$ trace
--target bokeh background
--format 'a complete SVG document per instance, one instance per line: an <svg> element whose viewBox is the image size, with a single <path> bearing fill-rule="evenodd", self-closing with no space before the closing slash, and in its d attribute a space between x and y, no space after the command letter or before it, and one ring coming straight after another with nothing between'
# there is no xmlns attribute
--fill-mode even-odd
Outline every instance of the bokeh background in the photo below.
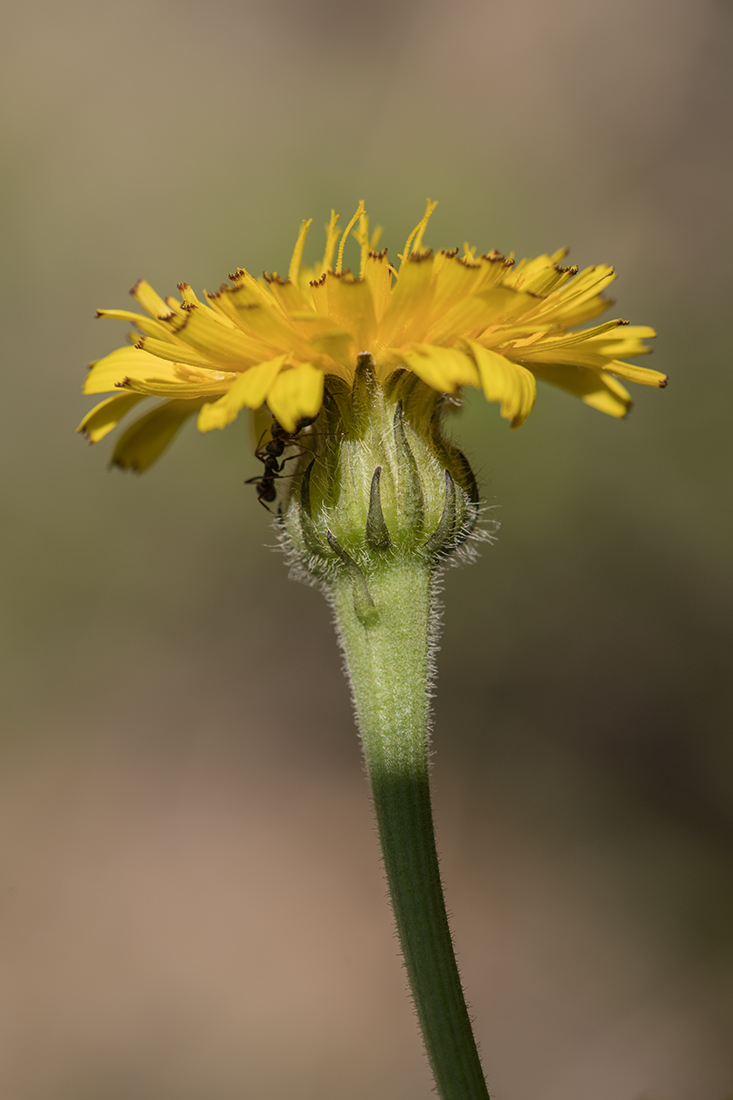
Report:
<svg viewBox="0 0 733 1100"><path fill-rule="evenodd" d="M89 451L73 429L90 403L79 394L85 364L121 343L123 327L93 320L95 307L126 307L128 287L142 274L166 294L182 279L213 289L235 265L284 270L301 217L325 223L332 204L347 217L363 197L395 255L429 195L440 200L427 243L443 248L464 241L529 255L569 243L574 262L617 265L617 314L660 329L653 365L671 374L666 392L638 389L629 420L614 422L545 386L524 428L515 434L481 398L470 398L455 425L502 525L499 540L475 566L449 574L437 704L435 790L443 865L460 957L493 1095L502 1100L727 1100L733 1093L733 832L731 708L731 200L731 5L720 0L370 0L178 0L44 0L5 8L2 39L2 571L2 745L0 777L0 1093L11 1100L417 1100L431 1093L391 928L350 707L326 608L317 592L289 583L264 511L242 479L258 473L245 423L202 438L190 426L163 461L141 479L106 471L108 441Z"/></svg>

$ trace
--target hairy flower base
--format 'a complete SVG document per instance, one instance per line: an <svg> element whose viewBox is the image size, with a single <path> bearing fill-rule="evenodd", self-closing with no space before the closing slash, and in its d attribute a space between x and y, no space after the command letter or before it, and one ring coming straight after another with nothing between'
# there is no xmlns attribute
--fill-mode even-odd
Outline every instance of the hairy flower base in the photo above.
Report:
<svg viewBox="0 0 733 1100"><path fill-rule="evenodd" d="M666 385L666 376L624 361L649 351L644 342L655 330L617 319L577 331L611 306L602 294L615 277L613 269L603 265L583 270L559 266L566 250L518 262L495 251L479 255L470 246L436 253L423 249L423 237L435 204L429 202L425 215L408 238L397 266L388 261L386 250L377 251L378 232L371 235L362 203L342 234L332 211L322 263L308 269L301 264L309 221L302 224L286 280L275 273L257 280L241 267L229 277L232 282L200 300L186 283L179 284L180 298L162 298L142 279L131 292L147 315L123 310L99 310L97 316L131 321L136 327L132 343L93 363L83 392L110 395L85 417L78 429L93 443L103 438L136 406L150 396L164 399L125 430L112 455L116 466L142 471L156 460L188 418L197 414L200 431L225 428L245 408L257 411L265 405L286 431L293 432L300 421L315 417L321 407L325 376L337 377L350 387L359 354L371 354L377 379L384 384L396 368L408 371L439 394L454 394L463 386L479 387L515 428L522 424L534 406L537 377L566 390L600 411L618 417L625 415L632 399L619 379L655 386ZM344 249L353 228L360 252L359 276L344 268Z"/></svg>
<svg viewBox="0 0 733 1100"><path fill-rule="evenodd" d="M339 578L350 578L358 616L367 623L374 609L369 580L398 559L421 561L429 572L435 572L462 550L475 531L479 510L476 482L465 456L443 434L447 400L406 370L395 371L383 387L378 381L372 356L360 355L351 387L338 377L327 376L321 414L300 438L289 437L301 450L293 476L281 479L287 494L280 507L282 542L298 576L330 590Z"/></svg>

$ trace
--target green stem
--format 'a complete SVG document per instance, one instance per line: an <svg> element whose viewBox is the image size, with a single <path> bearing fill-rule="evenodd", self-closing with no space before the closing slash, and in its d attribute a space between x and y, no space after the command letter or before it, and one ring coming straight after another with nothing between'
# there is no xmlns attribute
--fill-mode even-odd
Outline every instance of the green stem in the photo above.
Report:
<svg viewBox="0 0 733 1100"><path fill-rule="evenodd" d="M352 688L372 792L386 875L408 976L430 1064L441 1100L489 1100L459 976L444 901L434 836L428 770L428 698L435 630L434 582L430 565L418 557L386 557L368 578L369 592L374 602L374 615L359 615L351 580L345 575L334 582L331 595Z"/></svg>

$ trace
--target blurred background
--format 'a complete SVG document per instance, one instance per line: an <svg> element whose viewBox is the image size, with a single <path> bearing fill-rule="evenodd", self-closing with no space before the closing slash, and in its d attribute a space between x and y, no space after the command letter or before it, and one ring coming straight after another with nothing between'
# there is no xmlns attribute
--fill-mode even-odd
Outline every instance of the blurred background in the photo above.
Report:
<svg viewBox="0 0 733 1100"><path fill-rule="evenodd" d="M0 756L0 1094L13 1100L418 1100L431 1094L387 909L356 736L327 610L318 593L289 582L265 513L243 480L259 472L245 423L202 437L190 426L161 463L140 479L107 470L109 440L90 450L73 431L91 401L80 396L85 364L123 342L125 326L93 320L96 307L131 308L126 290L142 275L165 295L182 279L213 290L235 266L285 270L301 217L313 216L312 259L332 204L347 218L362 197L395 256L431 196L440 200L426 244L447 248L464 241L528 255L570 244L572 262L617 265L616 314L660 329L653 365L672 376L666 392L635 388L632 417L618 423L543 385L531 420L515 434L475 395L454 423L501 523L500 538L474 566L448 574L435 739L435 792L443 867L462 968L493 1095L502 1100L728 1100L733 1094L733 826L731 717L731 372L728 322L731 269L731 5L718 0L469 0L238 0L39 2L5 8L2 47L2 528L2 750Z"/></svg>

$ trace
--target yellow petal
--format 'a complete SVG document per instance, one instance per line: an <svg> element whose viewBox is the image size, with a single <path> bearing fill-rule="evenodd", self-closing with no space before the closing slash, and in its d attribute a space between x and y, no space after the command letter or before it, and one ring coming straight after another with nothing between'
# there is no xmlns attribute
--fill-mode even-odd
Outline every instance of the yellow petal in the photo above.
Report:
<svg viewBox="0 0 733 1100"><path fill-rule="evenodd" d="M226 310L231 310L238 326L236 335L242 340L246 340L250 349L260 349L256 362L271 357L273 351L290 351L307 358L308 352L307 346L289 323L286 317L273 299L255 298L249 285L227 291L222 291L222 302L226 301Z"/></svg>
<svg viewBox="0 0 733 1100"><path fill-rule="evenodd" d="M286 360L286 356L282 355L274 359L250 368L238 377L224 396L214 403L205 404L200 411L198 419L198 429L204 433L215 428L222 429L236 419L242 407L254 409L259 408L266 399L274 381Z"/></svg>
<svg viewBox="0 0 733 1100"><path fill-rule="evenodd" d="M93 364L82 391L88 394L108 392L124 385L138 392L168 395L170 389L195 385L200 387L203 392L220 392L238 376L232 373L211 369L195 368L167 361L134 347L127 347L119 349Z"/></svg>
<svg viewBox="0 0 733 1100"><path fill-rule="evenodd" d="M527 364L533 371L536 364L594 369L609 371L635 383L663 387L667 385L667 376L658 371L611 359L592 350L592 342L586 347L577 344L569 347L550 348L545 350L541 343L536 346L508 350L507 354L513 359Z"/></svg>
<svg viewBox="0 0 733 1100"><path fill-rule="evenodd" d="M410 255L408 260L402 263L396 284L392 290L390 300L379 326L379 342L384 346L400 346L413 340L423 338L428 328L430 306L433 292L432 278L433 270L433 255L428 253Z"/></svg>
<svg viewBox="0 0 733 1100"><path fill-rule="evenodd" d="M367 257L364 269L364 276L370 288L376 317L380 321L390 300L392 281L392 271L387 256L387 250L378 253L372 252Z"/></svg>
<svg viewBox="0 0 733 1100"><path fill-rule="evenodd" d="M356 355L354 337L349 333L337 331L314 337L310 342L311 358L315 352L328 357L337 363L345 367L348 371L353 369ZM359 350L364 350L364 345L358 345Z"/></svg>
<svg viewBox="0 0 733 1100"><path fill-rule="evenodd" d="M126 310L111 310L97 309L96 316L100 318L106 318L126 320L132 322L144 333L165 340L171 339L165 326L156 321L135 312Z"/></svg>
<svg viewBox="0 0 733 1100"><path fill-rule="evenodd" d="M442 261L436 273L434 294L432 308L436 317L448 311L459 301L481 288L486 277L488 267L479 263L472 263L454 254L442 253L436 259L436 269L439 261Z"/></svg>
<svg viewBox="0 0 733 1100"><path fill-rule="evenodd" d="M320 336L344 332L336 321L326 314L310 311L299 311L288 315L288 319L293 328L300 337L308 342Z"/></svg>
<svg viewBox="0 0 733 1100"><path fill-rule="evenodd" d="M656 331L648 326L635 326L629 325L620 330L593 338L592 345L600 354L607 355L611 358L632 357L643 354L647 354L653 350L641 342L646 339L650 339L656 337Z"/></svg>
<svg viewBox="0 0 733 1100"><path fill-rule="evenodd" d="M541 316L543 320L549 318L566 328L581 322L575 319L578 314L588 309L602 312L609 304L601 296L602 292L616 277L613 268L606 265L598 265L584 270L563 286L551 294L538 305L534 312L534 316Z"/></svg>
<svg viewBox="0 0 733 1100"><path fill-rule="evenodd" d="M578 397L589 406L614 417L621 418L626 415L632 403L631 396L622 384L609 375L599 371L573 367L536 365L532 364L532 372L539 378L569 392Z"/></svg>
<svg viewBox="0 0 733 1100"><path fill-rule="evenodd" d="M83 419L76 430L86 436L90 443L96 443L113 430L128 411L144 399L144 395L132 394L123 394L108 398L93 408Z"/></svg>
<svg viewBox="0 0 733 1100"><path fill-rule="evenodd" d="M170 307L154 290L146 280L140 279L133 287L130 292L144 309L154 318L158 318L170 314Z"/></svg>
<svg viewBox="0 0 733 1100"><path fill-rule="evenodd" d="M275 276L267 277L269 289L275 300L286 314L301 311L308 311L310 304L297 283L283 280Z"/></svg>
<svg viewBox="0 0 733 1100"><path fill-rule="evenodd" d="M240 376L235 374L221 375L216 379L207 379L193 372L188 378L178 374L171 380L157 377L150 380L143 380L129 377L117 385L118 389L150 396L187 399L200 398L212 399L226 392L231 382Z"/></svg>
<svg viewBox="0 0 733 1100"><path fill-rule="evenodd" d="M612 299L605 298L600 294L596 294L576 307L570 306L561 308L557 310L551 309L546 313L538 312L537 319L544 321L556 331L570 329L594 319L609 309L614 303Z"/></svg>
<svg viewBox="0 0 733 1100"><path fill-rule="evenodd" d="M328 272L325 272L316 280L311 281L309 288L312 298L314 307L317 313L321 316L328 317L328 292L326 284Z"/></svg>
<svg viewBox="0 0 733 1100"><path fill-rule="evenodd" d="M281 425L289 432L294 432L299 420L316 416L321 406L323 394L323 373L308 362L295 368L280 372L267 397L268 406Z"/></svg>
<svg viewBox="0 0 733 1100"><path fill-rule="evenodd" d="M536 396L536 385L534 376L529 370L472 340L465 341L472 353L480 374L482 388L485 396L488 401L501 403L501 416L511 421L511 426L516 429L525 421L533 407Z"/></svg>
<svg viewBox="0 0 733 1100"><path fill-rule="evenodd" d="M619 318L585 330L568 332L560 336L548 336L541 341L537 341L537 346L544 350L588 343L588 349L598 353L600 348L596 341L596 337L605 336L621 328L625 328L625 322ZM521 341L514 343L515 349L523 346Z"/></svg>
<svg viewBox="0 0 733 1100"><path fill-rule="evenodd" d="M142 378L156 377L156 372L170 370L159 358L131 346L118 349L92 364L82 391L88 394L102 393L111 391L127 377L132 375Z"/></svg>
<svg viewBox="0 0 733 1100"><path fill-rule="evenodd" d="M557 265L556 257L561 256L565 250L552 256L543 255L530 259L523 259L508 273L505 279L505 284L543 296L547 296L578 275L577 267L562 268Z"/></svg>
<svg viewBox="0 0 733 1100"><path fill-rule="evenodd" d="M449 348L426 344L414 344L407 349L400 350L399 356L409 368L431 387L440 392L453 393L462 385L479 386L479 377L476 369L470 358L457 348Z"/></svg>
<svg viewBox="0 0 733 1100"><path fill-rule="evenodd" d="M662 373L648 368L644 368L617 360L612 360L606 364L605 370L626 380L639 384L655 386L663 389L668 383L668 377Z"/></svg>
<svg viewBox="0 0 733 1100"><path fill-rule="evenodd" d="M181 296L183 305L203 305L189 284L185 282L178 282L177 288ZM169 297L166 300L167 303L175 302L176 309L181 308L179 303Z"/></svg>
<svg viewBox="0 0 733 1100"><path fill-rule="evenodd" d="M377 325L373 301L369 284L365 279L355 279L349 274L337 275L329 272L326 277L329 315L346 331L352 335L358 350L370 350L374 343Z"/></svg>
<svg viewBox="0 0 733 1100"><path fill-rule="evenodd" d="M463 298L438 321L430 327L427 338L431 342L442 343L450 341L459 336L479 335L493 326L507 323L536 307L537 300L533 295L502 285L484 290Z"/></svg>
<svg viewBox="0 0 733 1100"><path fill-rule="evenodd" d="M216 364L212 360L201 353L179 342L164 341L145 336L134 346L160 359L186 365L208 369L216 369Z"/></svg>
<svg viewBox="0 0 733 1100"><path fill-rule="evenodd" d="M273 423L272 415L266 406L261 406L253 411L250 421L250 437L253 446L253 450L259 448L270 431Z"/></svg>
<svg viewBox="0 0 733 1100"><path fill-rule="evenodd" d="M170 400L158 406L132 424L120 438L112 455L112 464L121 468L141 472L147 469L164 451L187 420L198 411L202 404L201 400Z"/></svg>
<svg viewBox="0 0 733 1100"><path fill-rule="evenodd" d="M521 283L521 289L543 296L548 296L573 278L579 270L575 267L562 268L552 264L543 270L536 272L532 277L525 280Z"/></svg>
<svg viewBox="0 0 733 1100"><path fill-rule="evenodd" d="M241 302L247 301L258 303L272 304L271 294L265 279L255 279L246 269L238 268L236 273L229 275L233 286L223 285L217 295L205 295L213 307L214 303L211 299L216 299L220 296L225 298L237 291L237 299Z"/></svg>
<svg viewBox="0 0 733 1100"><path fill-rule="evenodd" d="M228 367L242 369L256 361L261 361L261 350L256 343L250 340L232 323L213 310L203 307L195 307L184 313L182 317L172 317L169 322L172 332L182 341L205 355L208 359Z"/></svg>

